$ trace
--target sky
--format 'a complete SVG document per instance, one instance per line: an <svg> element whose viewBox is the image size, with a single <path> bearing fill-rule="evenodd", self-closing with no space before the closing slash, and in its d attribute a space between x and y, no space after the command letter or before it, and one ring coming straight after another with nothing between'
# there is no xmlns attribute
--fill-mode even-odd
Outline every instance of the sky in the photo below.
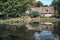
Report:
<svg viewBox="0 0 60 40"><path fill-rule="evenodd" d="M37 0L35 1L40 1L45 5L50 5L53 0Z"/></svg>

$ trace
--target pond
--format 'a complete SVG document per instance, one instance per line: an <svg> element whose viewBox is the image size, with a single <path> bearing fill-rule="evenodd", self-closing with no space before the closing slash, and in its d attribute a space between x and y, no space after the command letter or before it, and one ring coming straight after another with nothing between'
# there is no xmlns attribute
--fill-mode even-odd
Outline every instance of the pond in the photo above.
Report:
<svg viewBox="0 0 60 40"><path fill-rule="evenodd" d="M59 40L59 36L57 34L56 37L53 35L51 31L45 30L40 33L36 32L35 31L34 36L35 40Z"/></svg>
<svg viewBox="0 0 60 40"><path fill-rule="evenodd" d="M40 33L36 32L34 33L34 38L35 38L35 40L59 40L59 34L60 34L60 32L59 31L60 29L59 29L60 28L60 25L59 24L60 22L41 22L36 24L35 22L34 23L30 23L30 24L25 25L28 27L28 30L32 30L34 31L37 30L40 31ZM39 24L38 26L37 24ZM35 25L37 25L36 27ZM35 23L35 24L34 23ZM33 25L32 24L33 24ZM34 26L33 26L34 25Z"/></svg>
<svg viewBox="0 0 60 40"><path fill-rule="evenodd" d="M60 34L59 30L60 32L60 22L56 21L58 22L41 22L37 23L39 22L36 23L36 22L22 25L21 26L17 25L12 25L0 24L0 40L48 40L46 39L51 40L59 40Z"/></svg>

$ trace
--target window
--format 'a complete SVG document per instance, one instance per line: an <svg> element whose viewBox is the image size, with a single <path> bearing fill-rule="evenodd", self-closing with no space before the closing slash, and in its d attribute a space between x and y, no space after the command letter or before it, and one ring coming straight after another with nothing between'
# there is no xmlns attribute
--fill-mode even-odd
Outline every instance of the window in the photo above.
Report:
<svg viewBox="0 0 60 40"><path fill-rule="evenodd" d="M47 8L46 11L47 12L48 12Z"/></svg>

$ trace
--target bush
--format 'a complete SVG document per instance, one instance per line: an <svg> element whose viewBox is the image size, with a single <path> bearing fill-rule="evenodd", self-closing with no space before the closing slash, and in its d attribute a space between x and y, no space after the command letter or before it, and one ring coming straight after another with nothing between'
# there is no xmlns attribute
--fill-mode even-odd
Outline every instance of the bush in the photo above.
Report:
<svg viewBox="0 0 60 40"><path fill-rule="evenodd" d="M39 17L40 15L40 13L36 11L32 11L30 15L29 16L33 18L35 17Z"/></svg>

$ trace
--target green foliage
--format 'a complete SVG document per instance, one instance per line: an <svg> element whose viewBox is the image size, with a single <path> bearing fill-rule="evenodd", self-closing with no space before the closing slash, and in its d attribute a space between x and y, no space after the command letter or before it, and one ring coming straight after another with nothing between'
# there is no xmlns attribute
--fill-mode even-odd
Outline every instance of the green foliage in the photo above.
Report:
<svg viewBox="0 0 60 40"><path fill-rule="evenodd" d="M39 0L36 4L37 7L43 6L43 3L40 1Z"/></svg>
<svg viewBox="0 0 60 40"><path fill-rule="evenodd" d="M59 15L60 15L60 0L53 0L52 4L50 5L54 6L54 9L58 11L58 15ZM60 16L58 16L59 18Z"/></svg>
<svg viewBox="0 0 60 40"><path fill-rule="evenodd" d="M1 0L0 3L0 12L2 12L4 14L9 14L14 16L15 15L19 16L23 15L28 8L31 8L32 4L33 6L35 2L35 0L4 0L6 1Z"/></svg>
<svg viewBox="0 0 60 40"><path fill-rule="evenodd" d="M40 13L36 11L32 11L30 15L28 16L33 17L39 17L40 15Z"/></svg>
<svg viewBox="0 0 60 40"><path fill-rule="evenodd" d="M44 5L44 7L48 7L48 5Z"/></svg>

